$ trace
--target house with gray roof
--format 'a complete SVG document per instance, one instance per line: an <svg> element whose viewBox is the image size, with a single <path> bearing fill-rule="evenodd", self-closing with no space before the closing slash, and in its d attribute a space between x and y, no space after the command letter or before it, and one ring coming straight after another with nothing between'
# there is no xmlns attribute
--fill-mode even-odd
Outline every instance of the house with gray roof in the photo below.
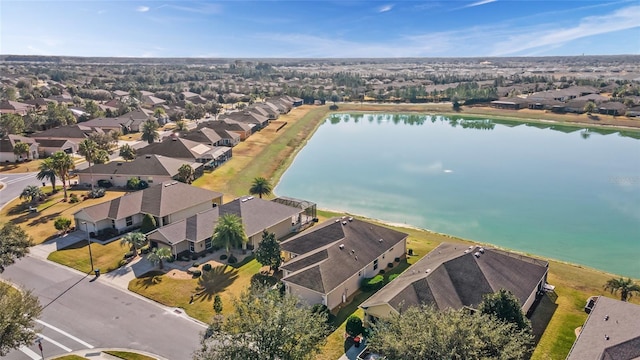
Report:
<svg viewBox="0 0 640 360"><path fill-rule="evenodd" d="M2 100L0 103L0 113L15 114L22 115L26 115L28 111L35 108L35 106L30 104L15 101L7 100Z"/></svg>
<svg viewBox="0 0 640 360"><path fill-rule="evenodd" d="M297 231L312 220L305 217L303 208L290 206L276 202L250 196L245 196L235 199L225 204L220 207L220 215L229 214L233 214L241 218L248 241L248 248L256 248L262 239L262 232L265 230L271 233L274 233L277 239L281 239Z"/></svg>
<svg viewBox="0 0 640 360"><path fill-rule="evenodd" d="M594 359L601 360L629 360L640 359L640 305L620 301L602 296L598 296L592 309L569 353L566 360L575 360Z"/></svg>
<svg viewBox="0 0 640 360"><path fill-rule="evenodd" d="M78 149L78 144L75 143L66 139L37 139L38 146L38 150L41 157L46 157L51 156L54 152L62 151L71 154L76 153Z"/></svg>
<svg viewBox="0 0 640 360"><path fill-rule="evenodd" d="M222 144L226 146L235 146L241 141L245 140L251 133L251 129L248 125L239 123L229 119L223 120L209 120L199 123L197 129L208 128L214 130L222 139Z"/></svg>
<svg viewBox="0 0 640 360"><path fill-rule="evenodd" d="M95 164L88 168L76 171L79 177L78 183L91 185L92 179L95 186L99 180L107 180L117 187L126 187L127 181L132 178L137 178L145 181L151 185L168 181L177 180L180 166L187 164L194 170L194 179L203 175L203 164L196 162L190 162L160 155L150 154L148 155L140 156L131 161L113 161L103 164Z"/></svg>
<svg viewBox="0 0 640 360"><path fill-rule="evenodd" d="M18 162L26 160L39 159L39 154L38 143L34 139L18 135L10 134L0 140L0 162ZM14 148L16 144L21 142L29 144L29 151L25 154L18 155L14 154Z"/></svg>
<svg viewBox="0 0 640 360"><path fill-rule="evenodd" d="M169 248L176 258L185 255L191 256L203 253L213 248L212 235L217 223L219 216L219 207L215 207L180 220L154 230L147 235L151 247L165 247Z"/></svg>
<svg viewBox="0 0 640 360"><path fill-rule="evenodd" d="M171 137L161 142L150 144L142 148L137 150L138 156L149 155L160 155L175 158L190 163L196 162L204 164L204 168L215 168L222 164L232 157L232 152L230 147L226 147L210 146L206 144L174 136Z"/></svg>
<svg viewBox="0 0 640 360"><path fill-rule="evenodd" d="M397 264L396 260L404 257L408 235L389 228L349 217L329 219L281 243L281 248L287 260L281 268L283 272L282 280L288 293L297 295L309 304L323 304L332 310L345 303L357 292L363 279L373 277L390 265Z"/></svg>
<svg viewBox="0 0 640 360"><path fill-rule="evenodd" d="M99 128L93 128L83 124L78 124L63 126L52 128L29 135L38 142L45 140L67 140L74 144L76 150L79 143L83 140L87 138L90 134L95 132L100 133L105 133Z"/></svg>
<svg viewBox="0 0 640 360"><path fill-rule="evenodd" d="M247 125L251 128L251 132L255 132L265 127L269 124L269 118L258 113L248 110L243 111L234 112L224 115L220 116L220 120L224 120L228 119Z"/></svg>
<svg viewBox="0 0 640 360"><path fill-rule="evenodd" d="M167 181L139 191L129 193L109 201L86 207L74 213L76 228L91 233L99 234L107 229L121 233L128 231L141 225L144 215L149 214L154 217L158 226L164 226L183 219L221 204L223 194L189 185L176 181Z"/></svg>
<svg viewBox="0 0 640 360"><path fill-rule="evenodd" d="M465 307L475 308L482 300L483 295L496 292L502 289L510 291L520 302L523 312L527 313L535 302L537 294L541 291L546 283L549 262L518 254L480 246L467 246L457 243L442 243L364 302L359 306L365 311L365 321L374 323L379 319L388 317L392 314L399 314L402 310L412 306L431 305L441 310L448 308L459 309Z"/></svg>

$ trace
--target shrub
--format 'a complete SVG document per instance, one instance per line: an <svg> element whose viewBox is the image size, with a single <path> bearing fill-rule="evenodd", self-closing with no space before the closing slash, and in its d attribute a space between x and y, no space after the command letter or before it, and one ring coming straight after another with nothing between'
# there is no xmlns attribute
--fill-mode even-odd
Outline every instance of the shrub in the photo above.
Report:
<svg viewBox="0 0 640 360"><path fill-rule="evenodd" d="M326 316L326 320L328 323L331 315L331 314L327 306L323 304L319 303L313 305L311 311L318 314Z"/></svg>
<svg viewBox="0 0 640 360"><path fill-rule="evenodd" d="M202 268L203 271L210 271L212 269L212 265L208 263L207 263L203 265Z"/></svg>
<svg viewBox="0 0 640 360"><path fill-rule="evenodd" d="M157 227L157 224L155 218L150 214L145 214L143 218L141 226L140 231L141 232L145 234L153 230Z"/></svg>
<svg viewBox="0 0 640 360"><path fill-rule="evenodd" d="M71 219L63 217L59 217L55 219L54 225L55 229L63 232L67 232L71 225Z"/></svg>
<svg viewBox="0 0 640 360"><path fill-rule="evenodd" d="M233 264L237 262L237 258L235 256L231 255L228 259L227 261L229 264Z"/></svg>
<svg viewBox="0 0 640 360"><path fill-rule="evenodd" d="M127 260L123 259L122 258L119 262L119 267L125 266L128 262Z"/></svg>
<svg viewBox="0 0 640 360"><path fill-rule="evenodd" d="M393 281L393 280L399 276L399 274L393 274L389 276L388 281L389 282Z"/></svg>
<svg viewBox="0 0 640 360"><path fill-rule="evenodd" d="M198 257L197 254L193 253L195 254L191 254L191 260L197 260Z"/></svg>
<svg viewBox="0 0 640 360"><path fill-rule="evenodd" d="M389 262L387 266L390 268L393 268L394 264L390 262L390 264Z"/></svg>
<svg viewBox="0 0 640 360"><path fill-rule="evenodd" d="M376 275L375 277L371 278L367 278L363 279L362 284L361 286L364 291L377 290L381 288L384 284L384 277L381 275Z"/></svg>
<svg viewBox="0 0 640 360"><path fill-rule="evenodd" d="M201 265L197 262L194 262L192 265L192 267L197 268Z"/></svg>
<svg viewBox="0 0 640 360"><path fill-rule="evenodd" d="M395 257L394 260L396 262L400 262L400 258L399 257Z"/></svg>
<svg viewBox="0 0 640 360"><path fill-rule="evenodd" d="M278 279L272 276L258 273L257 274L252 275L250 284L252 288L256 288L265 287L269 288L278 283Z"/></svg>
<svg viewBox="0 0 640 360"><path fill-rule="evenodd" d="M382 268L379 272L379 274L385 274L385 270L383 269Z"/></svg>
<svg viewBox="0 0 640 360"><path fill-rule="evenodd" d="M73 192L70 196L70 198L69 202L72 203L78 203L80 201L78 195L74 193Z"/></svg>
<svg viewBox="0 0 640 360"><path fill-rule="evenodd" d="M355 315L351 315L347 320L346 327L346 333L353 337L360 335L363 331L363 326L362 321L359 317Z"/></svg>
<svg viewBox="0 0 640 360"><path fill-rule="evenodd" d="M223 255L220 255L220 260L225 260L229 257L225 254L221 254Z"/></svg>
<svg viewBox="0 0 640 360"><path fill-rule="evenodd" d="M192 272L192 277L195 278L199 278L202 274L203 273L199 270L196 270Z"/></svg>
<svg viewBox="0 0 640 360"><path fill-rule="evenodd" d="M110 180L101 179L97 181L97 184L99 187L108 188L112 187L113 185Z"/></svg>
<svg viewBox="0 0 640 360"><path fill-rule="evenodd" d="M133 257L135 256L135 252L134 251L130 251L124 254L124 259L128 259Z"/></svg>
<svg viewBox="0 0 640 360"><path fill-rule="evenodd" d="M98 187L88 192L87 195L90 198L99 198L104 196L105 194L105 189L103 188Z"/></svg>
<svg viewBox="0 0 640 360"><path fill-rule="evenodd" d="M143 254L148 254L151 250L151 249L148 245L146 246L145 246L140 249L140 253Z"/></svg>
<svg viewBox="0 0 640 360"><path fill-rule="evenodd" d="M408 254L409 256L413 256L414 254L413 249L409 248L411 249L408 249Z"/></svg>
<svg viewBox="0 0 640 360"><path fill-rule="evenodd" d="M338 108L338 105L334 104L332 105L328 108L332 111L334 111L338 110L339 106Z"/></svg>

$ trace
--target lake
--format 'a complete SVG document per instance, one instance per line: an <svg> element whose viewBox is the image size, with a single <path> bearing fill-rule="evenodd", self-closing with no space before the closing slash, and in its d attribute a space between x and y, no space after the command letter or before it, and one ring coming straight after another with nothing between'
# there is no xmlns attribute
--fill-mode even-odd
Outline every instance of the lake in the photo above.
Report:
<svg viewBox="0 0 640 360"><path fill-rule="evenodd" d="M400 224L405 224L555 259L581 264L622 275L640 278L640 142L638 134L537 124L524 124L485 119L420 115L380 114L335 114L325 120L282 177L275 189L276 194L315 201L319 208L338 210Z"/></svg>

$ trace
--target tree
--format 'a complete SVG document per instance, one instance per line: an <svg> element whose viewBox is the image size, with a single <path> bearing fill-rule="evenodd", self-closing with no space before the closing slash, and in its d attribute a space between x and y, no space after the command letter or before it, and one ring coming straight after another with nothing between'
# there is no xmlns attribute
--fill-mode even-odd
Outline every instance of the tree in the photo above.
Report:
<svg viewBox="0 0 640 360"><path fill-rule="evenodd" d="M0 115L0 136L4 137L5 136L11 134L22 134L25 129L25 123L22 116L15 114L6 114L4 113Z"/></svg>
<svg viewBox="0 0 640 360"><path fill-rule="evenodd" d="M178 170L178 174L177 177L178 181L189 184L192 182L194 175L194 171L192 167L188 164L182 164Z"/></svg>
<svg viewBox="0 0 640 360"><path fill-rule="evenodd" d="M513 323L517 325L518 329L530 329L531 325L530 322L522 311L521 306L517 298L509 290L502 289L497 292L484 295L482 301L478 307L479 311L485 314L492 315L501 320Z"/></svg>
<svg viewBox="0 0 640 360"><path fill-rule="evenodd" d="M270 195L272 191L272 186L268 180L263 177L258 177L254 179L252 184L249 190L250 194L255 195L259 195L260 199L264 195Z"/></svg>
<svg viewBox="0 0 640 360"><path fill-rule="evenodd" d="M91 182L91 188L93 192L94 186L92 163L98 155L99 148L96 142L90 139L83 139L79 144L78 153L84 156L89 165L90 174Z"/></svg>
<svg viewBox="0 0 640 360"><path fill-rule="evenodd" d="M356 315L351 315L347 320L345 330L347 334L353 337L360 335L364 330L363 324L361 319Z"/></svg>
<svg viewBox="0 0 640 360"><path fill-rule="evenodd" d="M212 331L214 336L203 340L203 348L195 354L194 359L209 360L281 359L294 360L304 360L314 358L324 344L329 331L325 317L321 314L313 313L308 306L300 302L299 298L293 295L286 294L282 296L276 291L266 291L262 289L256 289L243 292L239 299L235 299L233 313L228 316L221 325L212 324Z"/></svg>
<svg viewBox="0 0 640 360"><path fill-rule="evenodd" d="M84 107L85 111L89 114L89 118L92 119L99 117L101 117L105 115L103 111L102 111L97 103L92 100L89 100L85 102Z"/></svg>
<svg viewBox="0 0 640 360"><path fill-rule="evenodd" d="M17 163L21 159L22 155L28 155L30 149L30 145L28 143L20 142L16 142L13 148L13 152L16 156L16 161Z"/></svg>
<svg viewBox="0 0 640 360"><path fill-rule="evenodd" d="M5 223L0 230L0 256L0 273L4 272L5 268L15 262L15 260L24 257L29 252L29 248L32 244L32 238L20 227L12 223Z"/></svg>
<svg viewBox="0 0 640 360"><path fill-rule="evenodd" d="M217 293L214 298L213 307L215 313L217 314L221 314L223 307L221 299L219 295Z"/></svg>
<svg viewBox="0 0 640 360"><path fill-rule="evenodd" d="M119 152L119 156L128 161L135 159L136 155L135 149L131 147L131 146L127 144L123 144L120 148Z"/></svg>
<svg viewBox="0 0 640 360"><path fill-rule="evenodd" d="M147 257L148 260L155 265L158 264L160 269L163 269L163 261L169 260L173 258L173 255L170 248L164 247L154 248L151 252Z"/></svg>
<svg viewBox="0 0 640 360"><path fill-rule="evenodd" d="M176 122L176 126L174 130L175 131L183 131L183 132L188 130L188 128L187 124L184 120L180 120Z"/></svg>
<svg viewBox="0 0 640 360"><path fill-rule="evenodd" d="M38 187L33 185L28 185L30 186L25 187L20 195L20 199L24 199L31 203L32 203L37 199L43 196L42 190Z"/></svg>
<svg viewBox="0 0 640 360"><path fill-rule="evenodd" d="M212 239L214 244L219 247L225 248L227 255L229 255L231 247L241 245L246 243L247 239L244 231L244 227L241 218L234 214L225 214L219 217L218 222L213 232Z"/></svg>
<svg viewBox="0 0 640 360"><path fill-rule="evenodd" d="M588 101L585 105L583 109L583 111L587 113L589 115L596 110L597 110L597 108L596 104L592 101Z"/></svg>
<svg viewBox="0 0 640 360"><path fill-rule="evenodd" d="M0 282L0 340L0 357L7 355L11 350L15 350L22 346L30 346L36 339L40 335L34 330L35 326L35 319L40 316L42 309L36 296L32 295L29 291L23 292L13 288L8 284Z"/></svg>
<svg viewBox="0 0 640 360"><path fill-rule="evenodd" d="M160 136L158 132L159 126L158 122L153 119L149 119L142 124L142 132L141 139L148 142L150 144L159 139Z"/></svg>
<svg viewBox="0 0 640 360"><path fill-rule="evenodd" d="M36 178L41 181L46 179L50 181L52 186L52 191L54 192L56 191L55 187L56 183L56 171L54 165L53 158L46 158L41 161L38 168L38 172Z"/></svg>
<svg viewBox="0 0 640 360"><path fill-rule="evenodd" d="M166 113L164 109L160 107L159 107L155 109L153 115L156 119L164 119L167 117Z"/></svg>
<svg viewBox="0 0 640 360"><path fill-rule="evenodd" d="M270 273L274 268L276 272L277 271L282 262L280 244L276 239L274 233L270 233L264 230L262 234L262 241L260 242L255 254L256 260L264 266L269 266Z"/></svg>
<svg viewBox="0 0 640 360"><path fill-rule="evenodd" d="M58 151L51 156L52 160L56 174L60 178L62 182L64 194L64 201L67 201L68 198L67 193L67 185L66 181L68 181L69 175L70 170L75 168L74 162L71 158L70 155L62 151Z"/></svg>
<svg viewBox="0 0 640 360"><path fill-rule="evenodd" d="M629 278L625 279L621 277L617 279L615 278L608 280L604 287L605 290L609 290L613 294L620 293L621 301L627 301L635 294L640 294L640 285L634 283L632 279Z"/></svg>
<svg viewBox="0 0 640 360"><path fill-rule="evenodd" d="M519 330L515 324L501 321L492 316L478 312L471 313L464 309L456 310L452 309L438 310L430 306L412 307L386 320L379 321L373 326L368 345L372 351L383 354L390 359L420 360L425 359L448 359L452 360L481 359L528 359L532 349L533 336L525 330Z"/></svg>
<svg viewBox="0 0 640 360"><path fill-rule="evenodd" d="M104 133L94 132L89 135L88 139L92 140L96 145L97 149L103 150L109 154L113 153L112 152L112 147L117 143L118 137L119 132L111 131L108 133Z"/></svg>
<svg viewBox="0 0 640 360"><path fill-rule="evenodd" d="M143 218L140 230L143 234L145 234L157 228L157 226L155 218L150 214L145 214Z"/></svg>
<svg viewBox="0 0 640 360"><path fill-rule="evenodd" d="M54 221L54 225L55 229L60 231L66 233L71 226L71 220L67 218L63 217L59 217Z"/></svg>
<svg viewBox="0 0 640 360"><path fill-rule="evenodd" d="M121 246L130 246L134 252L134 255L137 256L138 254L138 249L145 245L147 241L146 237L143 233L139 232L130 232L121 238Z"/></svg>

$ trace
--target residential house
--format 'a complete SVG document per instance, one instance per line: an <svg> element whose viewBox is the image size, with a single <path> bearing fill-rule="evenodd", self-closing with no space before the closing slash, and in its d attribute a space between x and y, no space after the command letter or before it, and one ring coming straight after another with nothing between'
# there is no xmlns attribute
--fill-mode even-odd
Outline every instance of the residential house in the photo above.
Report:
<svg viewBox="0 0 640 360"><path fill-rule="evenodd" d="M105 133L99 128L92 128L81 123L81 124L68 125L56 127L32 134L29 136L39 142L46 140L66 140L74 144L73 149L77 152L77 147L80 142L88 137L92 133L96 132L101 133Z"/></svg>
<svg viewBox="0 0 640 360"><path fill-rule="evenodd" d="M219 146L226 145L223 140L222 136L221 136L214 130L210 128L205 127L201 127L193 130L180 133L179 137L189 140L197 142L206 144L210 146ZM238 138L239 141L239 135Z"/></svg>
<svg viewBox="0 0 640 360"><path fill-rule="evenodd" d="M60 103L68 105L73 105L73 97L68 93L64 93L60 95L52 95L47 98L49 101L53 101L57 103Z"/></svg>
<svg viewBox="0 0 640 360"><path fill-rule="evenodd" d="M274 233L277 239L281 239L299 230L305 225L313 220L304 216L304 209L250 196L243 196L225 204L220 207L220 215L233 214L241 218L248 241L248 248L252 249L257 247L262 238L262 232L265 230L269 232Z"/></svg>
<svg viewBox="0 0 640 360"><path fill-rule="evenodd" d="M623 103L613 101L609 101L601 104L598 107L598 113L603 114L615 116L625 115L627 108Z"/></svg>
<svg viewBox="0 0 640 360"><path fill-rule="evenodd" d="M26 115L28 111L35 108L35 106L30 104L14 101L6 100L2 100L0 103L0 113L5 114L11 114Z"/></svg>
<svg viewBox="0 0 640 360"><path fill-rule="evenodd" d="M20 162L26 160L39 159L38 144L34 139L18 135L9 134L0 140L0 162ZM14 154L14 146L20 142L29 144L29 149L28 153L18 155Z"/></svg>
<svg viewBox="0 0 640 360"><path fill-rule="evenodd" d="M640 359L640 306L638 305L601 296L594 297L595 302L566 359L571 360L595 359L602 360L627 360Z"/></svg>
<svg viewBox="0 0 640 360"><path fill-rule="evenodd" d="M627 116L632 117L636 117L640 116L640 106L636 106L629 108L626 114Z"/></svg>
<svg viewBox="0 0 640 360"><path fill-rule="evenodd" d="M482 300L483 295L506 289L515 295L525 313L529 312L537 297L546 284L548 262L522 255L479 246L467 246L457 243L442 243L437 247L360 305L365 313L365 321L374 323L379 319L387 318L392 314L399 314L402 310L412 306L432 305L439 309L469 307L476 308Z"/></svg>
<svg viewBox="0 0 640 360"><path fill-rule="evenodd" d="M145 181L151 185L168 181L177 180L178 176L178 170L182 165L187 164L191 166L194 172L194 179L203 175L203 164L195 162L190 162L160 155L145 155L138 157L132 161L114 161L104 164L95 164L88 168L76 172L79 177L78 182L81 184L91 184L93 178L94 186L100 180L109 180L114 186L121 187L126 187L128 179L137 178Z"/></svg>
<svg viewBox="0 0 640 360"><path fill-rule="evenodd" d="M269 122L269 118L258 113L247 110L241 111L234 112L220 116L221 121L230 120L250 126L252 133L258 131L263 128L267 126Z"/></svg>
<svg viewBox="0 0 640 360"><path fill-rule="evenodd" d="M176 181L167 181L136 192L129 193L112 200L86 207L74 213L76 228L97 235L105 231L114 231L120 233L128 231L141 225L144 215L149 214L155 218L157 226L161 227L183 219L221 204L223 194L189 185Z"/></svg>
<svg viewBox="0 0 640 360"><path fill-rule="evenodd" d="M309 304L323 304L332 310L345 303L359 290L362 280L376 275L390 264L397 264L396 259L403 258L406 251L406 242L408 235L382 226L349 217L331 219L281 243L281 248L288 260L281 268L283 272L283 281L287 293L295 294Z"/></svg>
<svg viewBox="0 0 640 360"><path fill-rule="evenodd" d="M166 103L167 102L163 99L158 98L152 95L145 95L147 96L143 96L142 102L142 106L147 108L154 109L158 107L160 107Z"/></svg>
<svg viewBox="0 0 640 360"><path fill-rule="evenodd" d="M138 156L147 155L160 155L175 158L189 163L196 162L204 164L204 168L216 168L232 157L232 149L229 147L210 146L205 144L182 138L176 136L172 136L164 141L150 144L136 151Z"/></svg>
<svg viewBox="0 0 640 360"><path fill-rule="evenodd" d="M107 117L99 117L83 122L79 123L83 126L94 128L98 128L107 133L111 131L121 131L125 130L126 126L123 122L123 120L119 118Z"/></svg>
<svg viewBox="0 0 640 360"><path fill-rule="evenodd" d="M51 156L54 152L62 151L71 154L78 152L78 144L66 139L37 139L39 155L41 157L46 157Z"/></svg>
<svg viewBox="0 0 640 360"><path fill-rule="evenodd" d="M212 236L219 217L219 207L214 207L157 229L151 232L147 236L151 247L168 247L176 259L184 255L191 256L197 256L213 248Z"/></svg>
<svg viewBox="0 0 640 360"><path fill-rule="evenodd" d="M528 107L528 101L525 99L515 97L513 98L505 98L501 100L491 101L491 107L502 109L518 110L519 109Z"/></svg>
<svg viewBox="0 0 640 360"><path fill-rule="evenodd" d="M247 138L251 135L251 129L248 125L239 123L232 120L227 119L225 120L210 120L202 122L198 124L198 130L205 127L215 130L222 138L223 144L226 145L234 146Z"/></svg>

